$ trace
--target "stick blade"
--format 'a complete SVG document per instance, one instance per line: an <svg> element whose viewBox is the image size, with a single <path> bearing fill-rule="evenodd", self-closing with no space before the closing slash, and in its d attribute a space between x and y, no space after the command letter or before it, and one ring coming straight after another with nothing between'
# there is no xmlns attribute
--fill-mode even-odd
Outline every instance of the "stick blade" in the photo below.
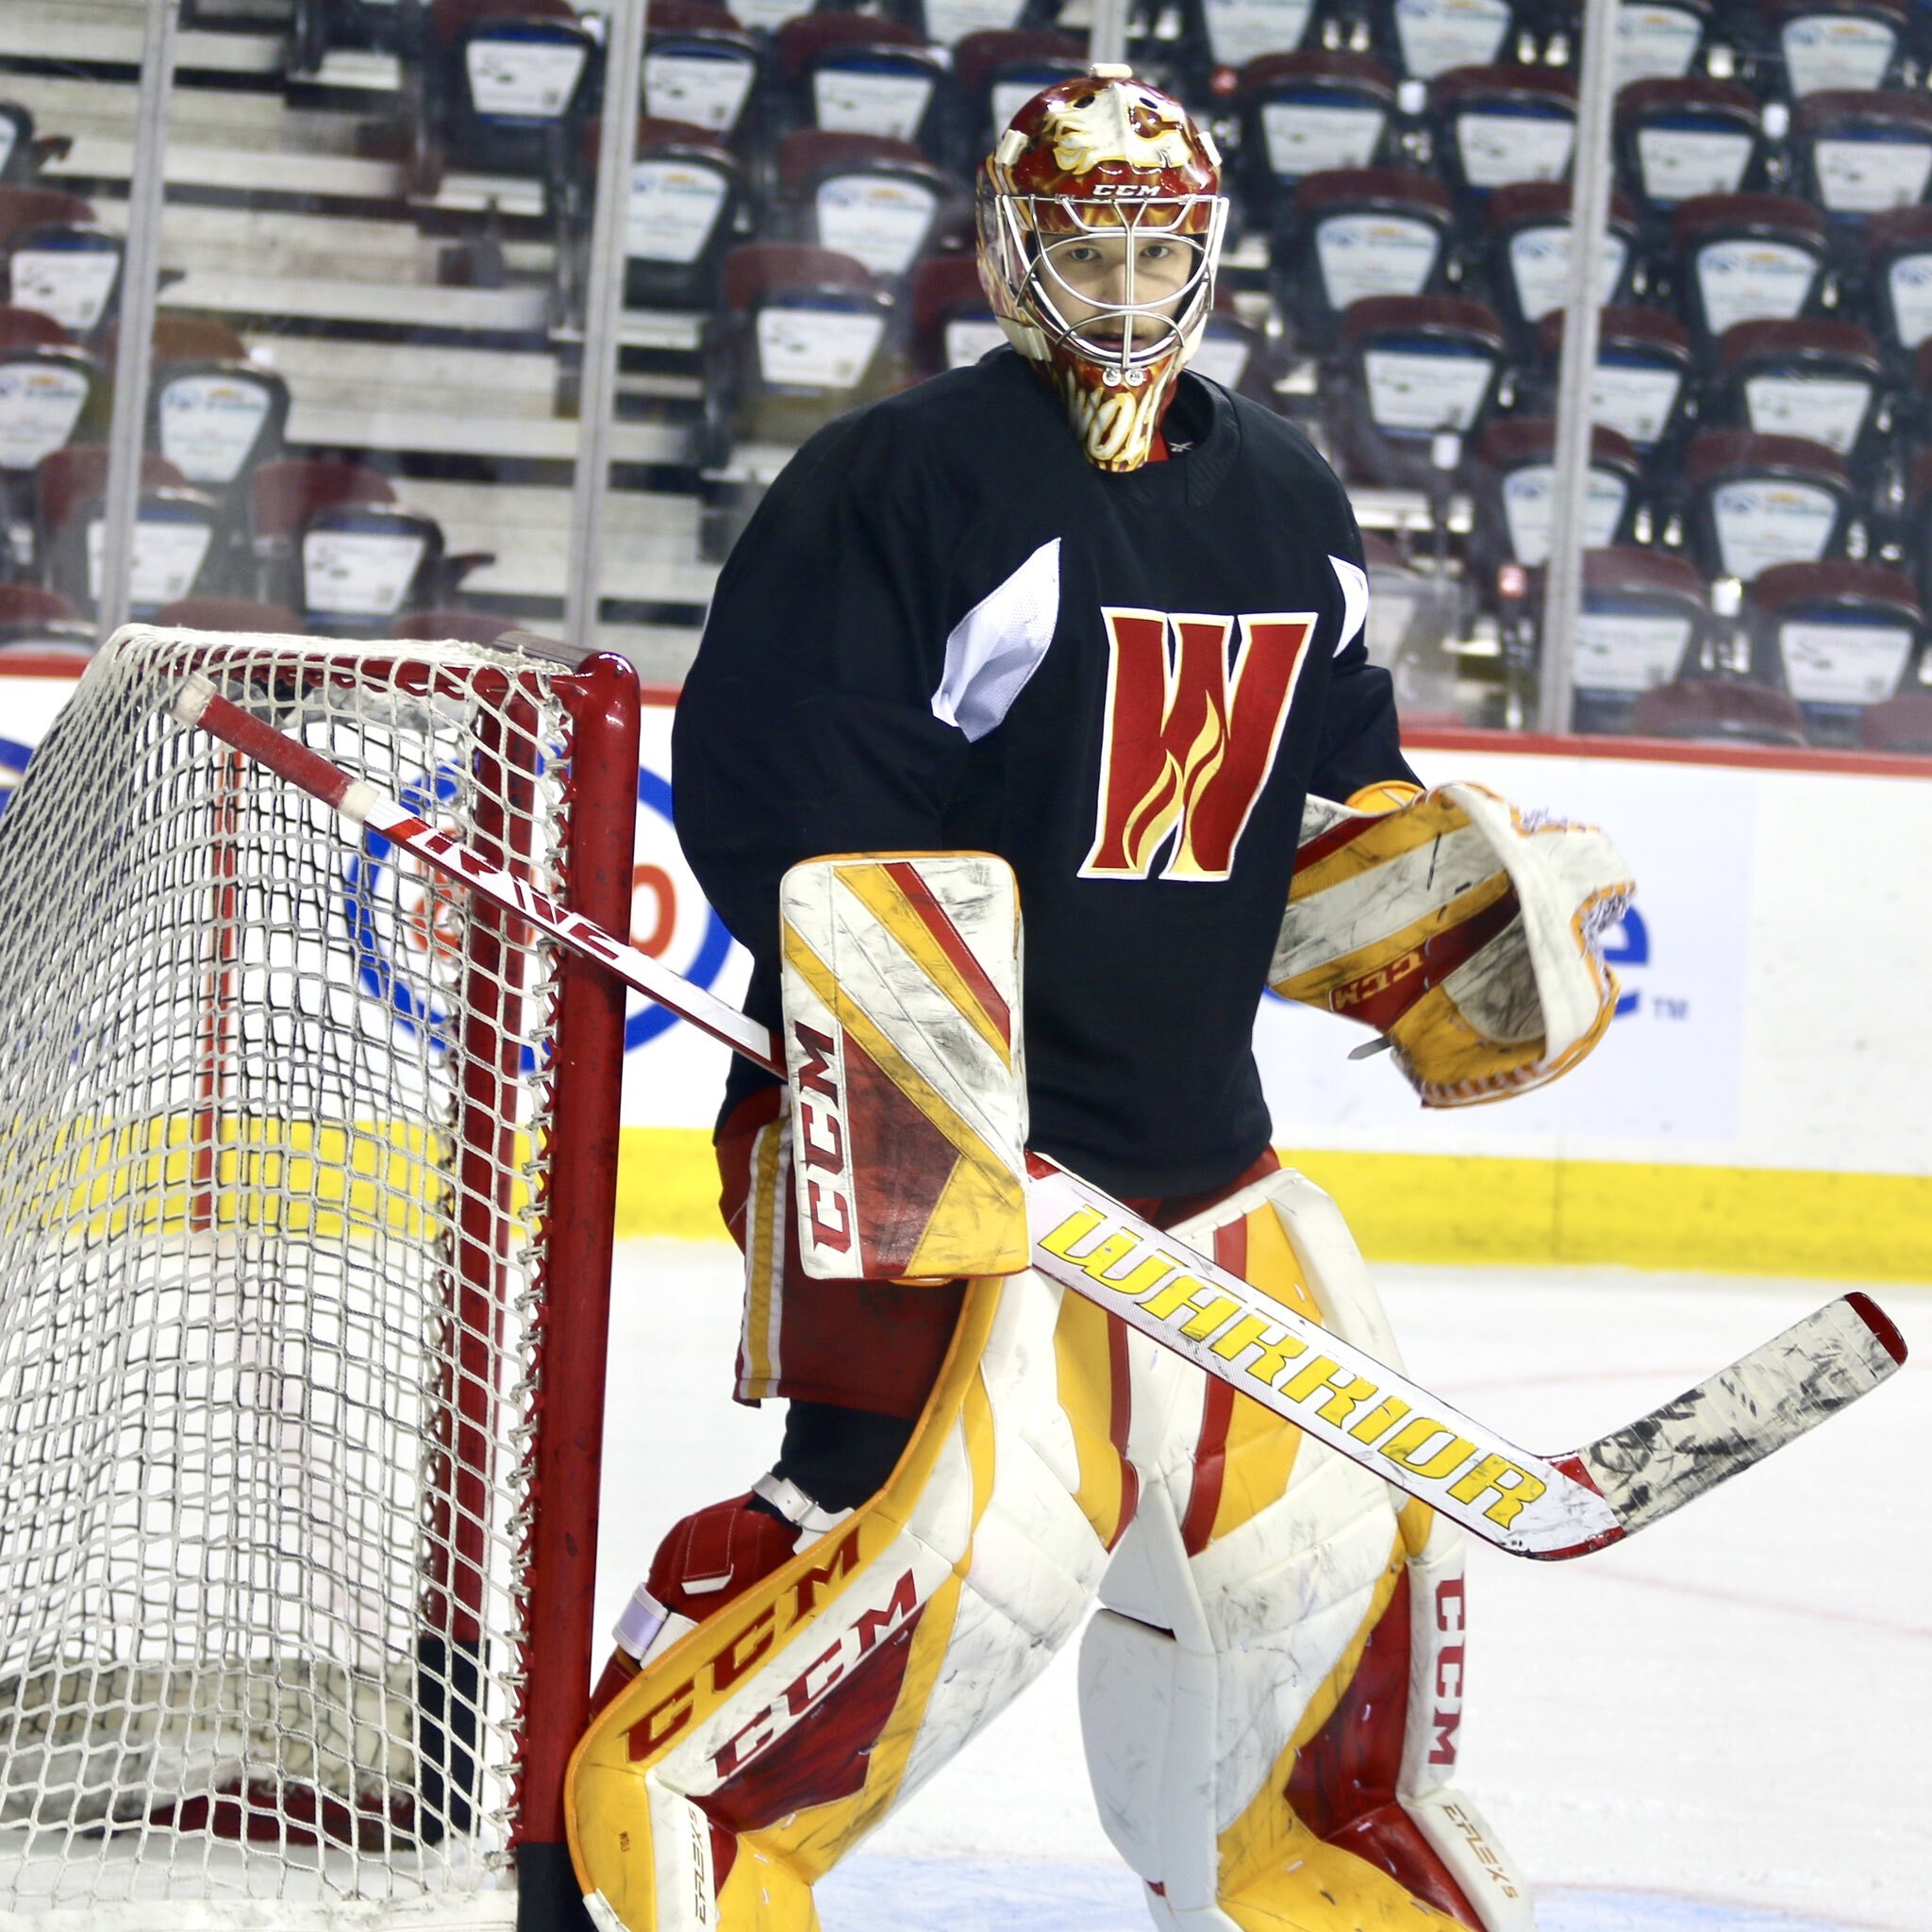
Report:
<svg viewBox="0 0 1932 1932"><path fill-rule="evenodd" d="M1728 1367L1652 1413L1578 1451L1579 1459L1629 1534L1669 1514L1807 1432L1875 1389L1904 1363L1907 1348L1893 1323L1868 1295L1855 1292L1826 1305Z"/></svg>

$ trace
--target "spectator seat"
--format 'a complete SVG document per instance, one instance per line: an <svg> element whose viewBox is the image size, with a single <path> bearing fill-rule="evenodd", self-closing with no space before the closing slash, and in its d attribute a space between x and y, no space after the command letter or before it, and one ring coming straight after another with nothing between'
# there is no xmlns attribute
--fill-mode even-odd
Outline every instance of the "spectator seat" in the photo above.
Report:
<svg viewBox="0 0 1932 1932"><path fill-rule="evenodd" d="M1402 487L1437 488L1449 468L1440 438L1468 439L1480 431L1494 402L1507 350L1502 322L1487 306L1461 298L1381 296L1357 301L1342 316L1341 380L1323 392L1330 410L1331 431L1351 480Z"/></svg>
<svg viewBox="0 0 1932 1932"><path fill-rule="evenodd" d="M1762 434L1804 437L1831 448L1857 473L1868 471L1890 425L1883 363L1876 340L1866 329L1846 321L1800 320L1742 322L1728 329L1719 342L1717 380L1707 420L1714 426L1726 423Z"/></svg>
<svg viewBox="0 0 1932 1932"><path fill-rule="evenodd" d="M1296 183L1337 170L1363 170L1385 160L1393 149L1399 95L1394 76L1379 61L1361 54L1312 49L1265 55L1248 61L1240 74L1234 104L1241 133L1238 172L1252 224L1267 226L1278 220Z"/></svg>
<svg viewBox="0 0 1932 1932"><path fill-rule="evenodd" d="M1892 569L1840 560L1780 565L1764 571L1751 586L1744 604L1755 675L1780 686L1799 705L1813 742L1848 746L1858 742L1858 718L1865 709L1916 684L1924 644L1924 615L1911 579Z"/></svg>
<svg viewBox="0 0 1932 1932"><path fill-rule="evenodd" d="M591 106L600 56L597 42L568 0L430 0L424 75L425 132L434 148L433 171L450 163L491 173L537 176L560 189Z"/></svg>
<svg viewBox="0 0 1932 1932"><path fill-rule="evenodd" d="M1007 341L981 285L975 258L969 253L931 256L917 265L909 287L917 372L926 377L974 362Z"/></svg>
<svg viewBox="0 0 1932 1932"><path fill-rule="evenodd" d="M491 613L448 608L435 608L409 612L398 618L388 628L387 635L393 638L435 641L450 640L486 645L493 643L508 632L522 627L519 620Z"/></svg>
<svg viewBox="0 0 1932 1932"><path fill-rule="evenodd" d="M1633 727L1638 736L1665 740L1794 748L1806 746L1803 715L1796 704L1783 692L1747 682L1707 678L1674 681L1640 693L1635 703Z"/></svg>
<svg viewBox="0 0 1932 1932"><path fill-rule="evenodd" d="M1491 191L1521 182L1557 182L1567 175L1576 140L1576 91L1574 76L1565 71L1517 63L1457 68L1437 77L1430 88L1430 113L1437 131L1437 159L1445 178L1473 209L1479 208Z"/></svg>
<svg viewBox="0 0 1932 1932"><path fill-rule="evenodd" d="M786 135L778 153L778 183L793 212L799 238L860 260L875 276L892 280L907 275L932 242L951 190L948 179L916 144L887 136L802 128Z"/></svg>
<svg viewBox="0 0 1932 1932"><path fill-rule="evenodd" d="M1897 755L1932 756L1932 691L1912 691L1867 707L1857 716L1857 742L1861 750Z"/></svg>
<svg viewBox="0 0 1932 1932"><path fill-rule="evenodd" d="M1924 205L1874 213L1864 225L1861 237L1867 304L1871 324L1896 364L1903 367L1926 340L1932 339L1932 206Z"/></svg>
<svg viewBox="0 0 1932 1932"><path fill-rule="evenodd" d="M1761 109L1756 95L1740 85L1690 75L1675 80L1657 78L1634 82L1620 89L1615 101L1613 144L1620 183L1650 220L1662 223L1680 205L1702 196L1735 194L1757 186L1763 169Z"/></svg>
<svg viewBox="0 0 1932 1932"><path fill-rule="evenodd" d="M1627 733L1634 729L1637 702L1643 692L1698 674L1710 632L1711 616L1701 577L1683 558L1657 549L1619 546L1586 550L1583 560L1583 583L1573 665L1573 729L1586 733Z"/></svg>
<svg viewBox="0 0 1932 1932"><path fill-rule="evenodd" d="M1082 41L1072 35L1048 29L997 28L968 32L953 47L953 69L960 98L962 145L958 158L970 171L985 156L1025 101L1048 86L1084 73L1088 60Z"/></svg>
<svg viewBox="0 0 1932 1932"><path fill-rule="evenodd" d="M164 314L156 319L151 340L148 442L181 471L191 484L225 502L238 500L253 469L280 451L291 402L288 382L271 367L253 361L242 338L225 324L208 318Z"/></svg>
<svg viewBox="0 0 1932 1932"><path fill-rule="evenodd" d="M287 459L259 467L250 482L249 527L258 567L258 595L294 608L308 630L327 634L381 635L401 611L440 604L465 571L492 559L479 554L447 556L441 528L432 518L397 503L391 486L378 474L353 463L316 459Z"/></svg>
<svg viewBox="0 0 1932 1932"><path fill-rule="evenodd" d="M1318 351L1333 344L1341 319L1354 303L1385 296L1416 297L1443 291L1452 257L1455 213L1449 192L1434 177L1406 169L1350 169L1326 170L1305 177L1297 187L1289 215L1275 234L1272 250L1276 305L1291 324L1298 345Z"/></svg>
<svg viewBox="0 0 1932 1932"><path fill-rule="evenodd" d="M62 158L72 150L72 137L65 134L37 135L32 110L19 102L0 98L0 185L28 186L48 161Z"/></svg>
<svg viewBox="0 0 1932 1932"><path fill-rule="evenodd" d="M1734 577L1748 587L1765 570L1781 563L1820 561L1842 544L1853 508L1852 487L1844 461L1826 446L1801 438L1758 435L1747 430L1705 430L1689 441L1684 465L1687 544L1708 575Z"/></svg>
<svg viewBox="0 0 1932 1932"><path fill-rule="evenodd" d="M4 270L6 299L13 306L36 309L51 317L80 341L92 337L110 320L118 299L124 243L97 222L92 205L80 197L46 188L0 186L0 270Z"/></svg>
<svg viewBox="0 0 1932 1932"><path fill-rule="evenodd" d="M634 308L711 308L716 303L719 264L733 241L747 194L745 162L712 132L695 125L647 117L640 119L630 169L630 190L625 232L625 302ZM577 195L571 242L577 263L568 284L573 291L586 285L588 274L590 195ZM600 128L594 118L586 129L584 190L593 177Z"/></svg>
<svg viewBox="0 0 1932 1932"><path fill-rule="evenodd" d="M1760 19L1772 73L1788 97L1795 101L1822 92L1879 89L1897 85L1909 49L1907 9L1901 0L1764 0Z"/></svg>
<svg viewBox="0 0 1932 1932"><path fill-rule="evenodd" d="M1923 203L1932 180L1932 98L1921 91L1890 90L1853 91L1830 90L1808 94L1798 102L1792 115L1792 148L1798 162L1797 192L1823 208L1835 221L1857 224L1876 213Z"/></svg>
<svg viewBox="0 0 1932 1932"><path fill-rule="evenodd" d="M14 527L33 525L36 474L42 458L92 433L104 433L105 377L95 358L76 344L60 325L40 310L0 306L0 560L12 555ZM16 567L25 567L30 559L23 555L12 559Z"/></svg>
<svg viewBox="0 0 1932 1932"><path fill-rule="evenodd" d="M304 630L298 612L281 603L237 597L203 595L181 599L158 608L154 620L157 625L216 632L298 635Z"/></svg>
<svg viewBox="0 0 1932 1932"><path fill-rule="evenodd" d="M1514 417L1491 421L1478 441L1474 466L1477 498L1474 552L1492 565L1514 563L1534 571L1547 565L1551 541L1557 425L1553 419ZM1587 549L1603 549L1625 540L1637 506L1641 466L1636 448L1613 430L1593 425L1584 539Z"/></svg>
<svg viewBox="0 0 1932 1932"><path fill-rule="evenodd" d="M777 56L803 121L826 131L881 134L917 144L935 154L942 151L946 116L943 104L948 75L943 54L925 43L916 29L890 18L848 12L810 12L787 21L776 36Z"/></svg>
<svg viewBox="0 0 1932 1932"><path fill-rule="evenodd" d="M163 605L218 583L220 565L220 508L208 493L192 489L178 468L152 452L143 454L129 581L129 614L147 619ZM37 551L42 580L85 611L94 609L100 593L101 527L108 474L108 451L99 445L70 445L45 456L37 468Z"/></svg>
<svg viewBox="0 0 1932 1932"><path fill-rule="evenodd" d="M896 374L888 338L895 304L860 260L808 243L753 242L731 250L723 266L724 305L739 325L738 346L728 384L732 437L785 443L800 441L832 416L889 391Z"/></svg>
<svg viewBox="0 0 1932 1932"><path fill-rule="evenodd" d="M1685 422L1693 389L1693 362L1689 334L1674 317L1657 309L1615 306L1601 310L1592 406L1593 420L1625 438L1652 468L1668 459ZM1521 385L1520 395L1542 410L1554 409L1566 311L1558 309L1545 316L1538 330L1536 377Z"/></svg>
<svg viewBox="0 0 1932 1932"><path fill-rule="evenodd" d="M1678 208L1674 221L1677 307L1702 354L1710 356L1723 333L1741 321L1795 319L1814 308L1824 284L1828 250L1825 219L1810 205L1788 196L1762 194L1721 194L1692 197Z"/></svg>
<svg viewBox="0 0 1932 1932"><path fill-rule="evenodd" d="M1499 311L1512 324L1520 345L1526 350L1540 323L1567 303L1571 258L1571 189L1560 182L1517 184L1499 188L1490 196L1487 211L1491 281ZM1625 195L1615 193L1606 233L1602 300L1608 305L1624 300L1636 256L1637 213Z"/></svg>
<svg viewBox="0 0 1932 1932"><path fill-rule="evenodd" d="M0 582L0 658L16 659L24 656L45 657L79 667L92 655L98 641L96 626L81 616L72 599L37 584L22 582ZM0 791L0 808L4 808L5 793Z"/></svg>
<svg viewBox="0 0 1932 1932"><path fill-rule="evenodd" d="M1374 12L1380 47L1389 65L1405 77L1431 83L1453 70L1486 66L1509 57L1536 9L1506 0L1413 0Z"/></svg>
<svg viewBox="0 0 1932 1932"><path fill-rule="evenodd" d="M728 10L702 0L654 0L647 9L641 115L649 120L694 125L725 143L734 142L746 123L746 112L760 76L761 60L756 42Z"/></svg>

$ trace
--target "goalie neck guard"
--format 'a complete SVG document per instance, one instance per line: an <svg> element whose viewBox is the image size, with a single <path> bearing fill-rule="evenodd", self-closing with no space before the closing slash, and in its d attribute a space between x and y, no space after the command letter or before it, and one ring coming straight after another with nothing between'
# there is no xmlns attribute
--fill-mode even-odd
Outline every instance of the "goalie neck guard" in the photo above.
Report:
<svg viewBox="0 0 1932 1932"><path fill-rule="evenodd" d="M978 258L982 281L1006 335L1062 396L1087 458L1103 471L1133 471L1145 463L1181 370L1195 352L1209 310L1226 213L1214 144L1179 103L1116 66L1097 65L1087 75L1047 87L1021 108L982 168L977 192Z"/></svg>

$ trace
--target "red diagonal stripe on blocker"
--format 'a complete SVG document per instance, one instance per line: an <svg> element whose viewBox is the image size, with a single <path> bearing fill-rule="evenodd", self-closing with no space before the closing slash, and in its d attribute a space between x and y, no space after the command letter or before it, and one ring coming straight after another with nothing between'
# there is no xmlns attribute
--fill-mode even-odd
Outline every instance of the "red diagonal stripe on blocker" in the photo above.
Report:
<svg viewBox="0 0 1932 1932"><path fill-rule="evenodd" d="M1008 1005L957 929L946 911L914 866L908 861L888 861L884 867L993 1023L1008 1048L1012 1042L1011 1014Z"/></svg>

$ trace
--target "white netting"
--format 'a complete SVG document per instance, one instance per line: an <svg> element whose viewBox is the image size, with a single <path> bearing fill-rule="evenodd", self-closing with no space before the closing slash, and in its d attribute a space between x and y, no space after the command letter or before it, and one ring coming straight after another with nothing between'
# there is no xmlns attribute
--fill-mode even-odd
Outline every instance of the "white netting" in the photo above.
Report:
<svg viewBox="0 0 1932 1932"><path fill-rule="evenodd" d="M568 722L542 658L454 645L352 645L127 631L92 666L0 820L0 1912L167 1899L407 1899L491 1890L514 1824L528 1491L526 1462L556 968L549 952L399 864L382 841L345 841L332 813L167 714L191 663L248 707L556 891L567 795Z"/></svg>

